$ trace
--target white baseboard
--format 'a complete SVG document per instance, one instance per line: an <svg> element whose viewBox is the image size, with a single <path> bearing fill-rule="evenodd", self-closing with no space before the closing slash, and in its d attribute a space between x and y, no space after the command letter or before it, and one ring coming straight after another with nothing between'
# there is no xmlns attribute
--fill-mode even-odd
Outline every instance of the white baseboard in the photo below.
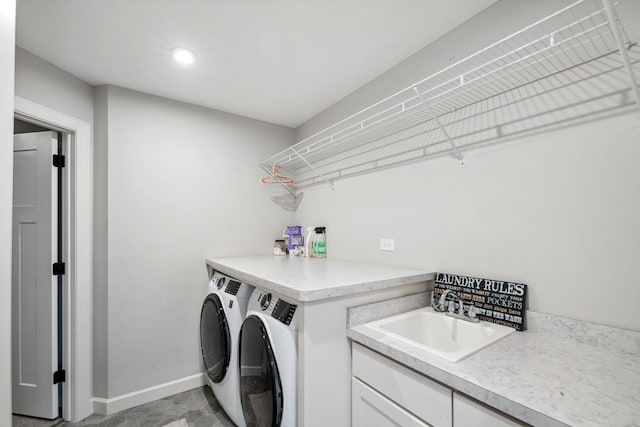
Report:
<svg viewBox="0 0 640 427"><path fill-rule="evenodd" d="M92 414L102 415L106 415L107 413L107 399L94 397L91 399L92 409Z"/></svg>
<svg viewBox="0 0 640 427"><path fill-rule="evenodd" d="M206 384L204 373L200 373L148 388L107 399L92 397L93 413L101 415L108 415L146 403L202 386Z"/></svg>

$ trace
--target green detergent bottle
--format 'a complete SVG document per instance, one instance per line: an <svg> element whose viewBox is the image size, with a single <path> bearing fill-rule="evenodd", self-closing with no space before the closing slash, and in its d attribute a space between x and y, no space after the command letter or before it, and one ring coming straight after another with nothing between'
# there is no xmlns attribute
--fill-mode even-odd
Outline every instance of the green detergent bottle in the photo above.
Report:
<svg viewBox="0 0 640 427"><path fill-rule="evenodd" d="M313 257L327 257L326 248L326 227L316 227L314 231L315 231L315 235L312 242L313 250Z"/></svg>

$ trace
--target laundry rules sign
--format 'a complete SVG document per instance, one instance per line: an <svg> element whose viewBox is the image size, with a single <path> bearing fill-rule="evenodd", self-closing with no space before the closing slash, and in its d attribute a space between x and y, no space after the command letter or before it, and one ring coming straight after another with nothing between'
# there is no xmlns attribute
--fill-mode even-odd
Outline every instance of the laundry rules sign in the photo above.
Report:
<svg viewBox="0 0 640 427"><path fill-rule="evenodd" d="M519 331L526 330L525 317L527 290L526 284L462 276L444 273L437 273L435 279L434 300L436 301L445 290L449 289L453 291L467 304L473 304L477 310L477 317L483 320L515 328Z"/></svg>

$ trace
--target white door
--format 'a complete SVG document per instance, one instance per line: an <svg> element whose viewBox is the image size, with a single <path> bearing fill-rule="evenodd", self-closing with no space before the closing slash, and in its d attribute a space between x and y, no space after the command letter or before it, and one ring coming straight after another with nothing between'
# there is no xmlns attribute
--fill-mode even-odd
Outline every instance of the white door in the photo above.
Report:
<svg viewBox="0 0 640 427"><path fill-rule="evenodd" d="M54 235L55 229L52 225L53 218L54 186L52 159L53 144L58 139L53 131L14 135L13 251L12 256L12 377L13 413L49 419L58 417L58 400L57 387L52 383L57 364L57 324L56 316L57 296L57 282L52 273Z"/></svg>

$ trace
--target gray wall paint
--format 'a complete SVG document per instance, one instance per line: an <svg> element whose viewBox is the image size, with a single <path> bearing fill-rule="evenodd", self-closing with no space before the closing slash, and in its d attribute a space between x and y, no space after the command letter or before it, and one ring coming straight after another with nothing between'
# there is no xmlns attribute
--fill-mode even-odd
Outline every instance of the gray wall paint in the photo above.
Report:
<svg viewBox="0 0 640 427"><path fill-rule="evenodd" d="M12 191L13 173L13 128L14 106L14 57L15 35L15 0L5 0L0 8L0 78L0 183L0 263L0 329L0 425L9 426L11 422L12 403L11 394L11 258Z"/></svg>
<svg viewBox="0 0 640 427"><path fill-rule="evenodd" d="M108 397L108 365L107 361L108 349L108 228L107 212L108 206L107 192L108 142L108 86L94 87L94 184L93 207L94 211L93 236L93 332L94 336L93 345L93 393L95 397L104 398Z"/></svg>
<svg viewBox="0 0 640 427"><path fill-rule="evenodd" d="M85 121L92 124L93 118L93 98L92 87L86 83L32 54L20 48L16 48L15 89L16 95Z"/></svg>
<svg viewBox="0 0 640 427"><path fill-rule="evenodd" d="M199 349L199 317L202 300L207 290L207 277L204 258L213 257L270 253L273 242L283 226L292 223L293 216L270 201L267 189L257 184L261 174L257 162L293 143L294 130L114 87L108 87L108 397L113 397L201 372Z"/></svg>
<svg viewBox="0 0 640 427"><path fill-rule="evenodd" d="M640 330L640 321L635 303L640 297L635 268L640 249L640 196L636 188L640 173L633 160L640 154L637 113L521 139L514 142L467 153L467 166L461 169L453 158L437 159L337 182L333 191L324 188L308 189L296 214L296 224L327 225L329 256L364 260L524 282L530 285L530 309L538 311L631 329ZM297 129L297 141L450 64L450 58L460 59L568 3L551 0L532 2L502 0ZM639 23L627 18L640 15L640 2L625 2L623 13L632 39L640 37ZM395 238L396 252L379 251L380 237ZM605 293L613 291L622 297L605 298Z"/></svg>

